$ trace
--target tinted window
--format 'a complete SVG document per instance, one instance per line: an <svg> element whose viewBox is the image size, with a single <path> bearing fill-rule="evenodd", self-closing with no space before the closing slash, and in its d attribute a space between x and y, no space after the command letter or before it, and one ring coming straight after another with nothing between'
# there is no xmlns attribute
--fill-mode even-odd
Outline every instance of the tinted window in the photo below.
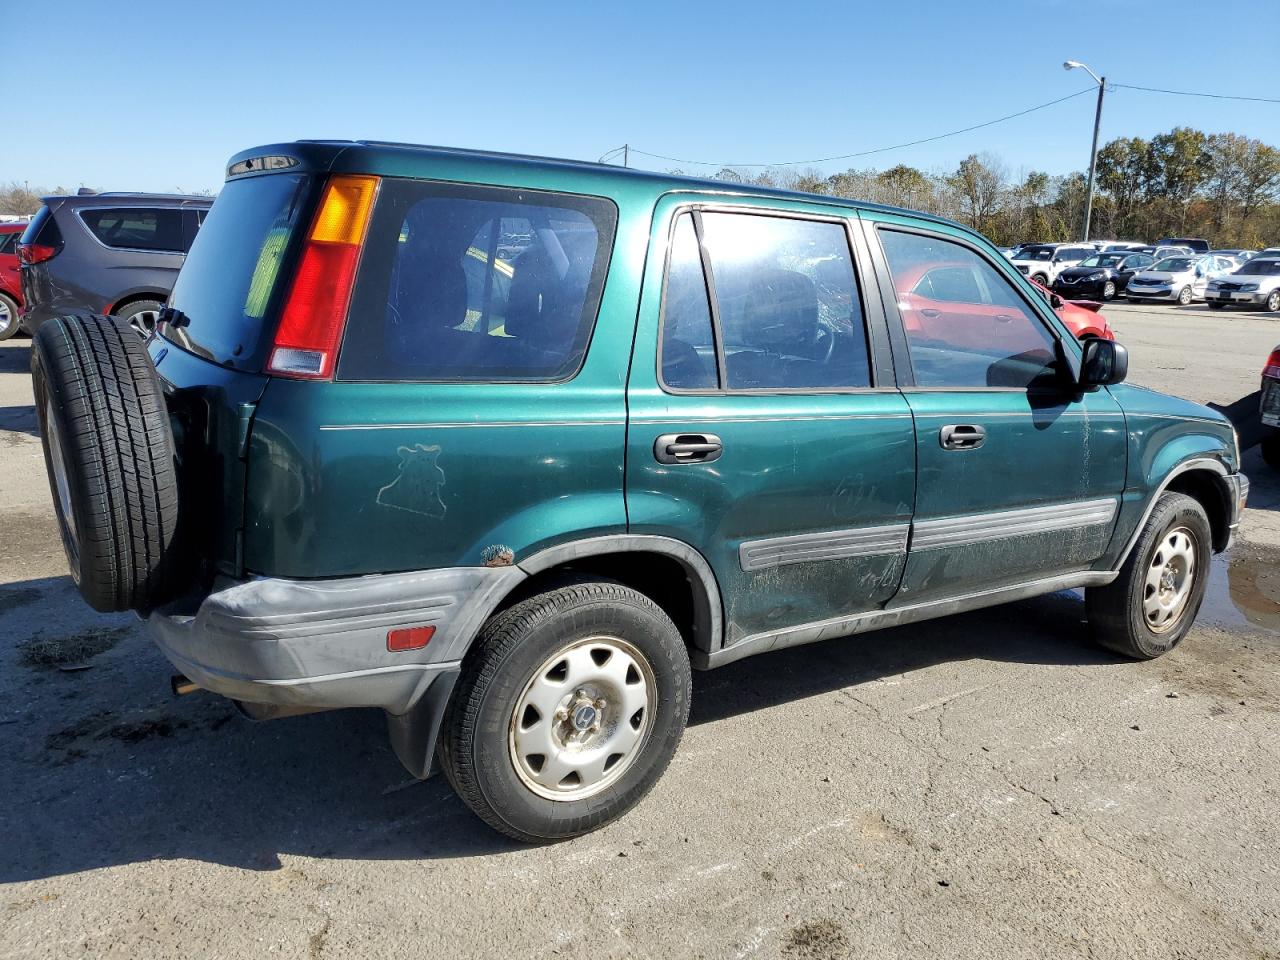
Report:
<svg viewBox="0 0 1280 960"><path fill-rule="evenodd" d="M19 233L13 232L0 234L0 254L12 254Z"/></svg>
<svg viewBox="0 0 1280 960"><path fill-rule="evenodd" d="M567 195L384 179L369 230L338 367L340 380L560 380L574 374L583 360L600 301L617 215L610 201Z"/></svg>
<svg viewBox="0 0 1280 960"><path fill-rule="evenodd" d="M180 345L222 363L259 368L263 343L269 332L264 330L264 317L277 286L282 261L285 256L307 194L308 179L300 175L274 174L231 181L225 185L199 232L179 274L169 302L186 315L187 323L176 329L166 329L163 334Z"/></svg>
<svg viewBox="0 0 1280 960"><path fill-rule="evenodd" d="M1235 272L1239 275L1269 275L1280 274L1280 260L1272 259L1260 259L1256 258L1249 261Z"/></svg>
<svg viewBox="0 0 1280 960"><path fill-rule="evenodd" d="M717 361L708 297L692 215L685 213L678 218L673 234L664 298L661 349L662 382L673 389L705 389L718 387Z"/></svg>
<svg viewBox="0 0 1280 960"><path fill-rule="evenodd" d="M182 252L184 248L182 234L182 213L181 209L127 208L95 209L91 208L80 211L79 215L91 232L105 245L116 248L173 252Z"/></svg>
<svg viewBox="0 0 1280 960"><path fill-rule="evenodd" d="M1091 255L1096 252L1094 248L1090 247L1068 247L1066 248L1060 248L1055 255L1055 260L1080 260Z"/></svg>
<svg viewBox="0 0 1280 960"><path fill-rule="evenodd" d="M1054 338L1004 275L972 250L960 244L938 238L881 229L880 234L892 274L899 307L910 348L910 358L917 385L927 387L1025 387L1040 379L1050 379L1056 354ZM949 299L932 296L934 289L921 281L939 274L950 276L964 273L971 279L964 299Z"/></svg>
<svg viewBox="0 0 1280 960"><path fill-rule="evenodd" d="M48 205L41 207L22 233L19 242L23 244L31 244L35 243L53 246L59 246L62 242L62 233Z"/></svg>

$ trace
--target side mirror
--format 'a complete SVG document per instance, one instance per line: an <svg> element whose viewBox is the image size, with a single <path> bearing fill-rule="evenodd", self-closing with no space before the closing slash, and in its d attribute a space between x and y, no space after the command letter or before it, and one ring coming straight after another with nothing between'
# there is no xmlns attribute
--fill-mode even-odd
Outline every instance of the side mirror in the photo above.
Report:
<svg viewBox="0 0 1280 960"><path fill-rule="evenodd" d="M1064 304L1063 300L1057 293L1050 293L1049 300L1051 307L1056 310L1062 308Z"/></svg>
<svg viewBox="0 0 1280 960"><path fill-rule="evenodd" d="M1093 388L1121 383L1126 379L1128 364L1127 349L1113 341L1090 338L1084 341L1080 375L1078 383L1083 388Z"/></svg>

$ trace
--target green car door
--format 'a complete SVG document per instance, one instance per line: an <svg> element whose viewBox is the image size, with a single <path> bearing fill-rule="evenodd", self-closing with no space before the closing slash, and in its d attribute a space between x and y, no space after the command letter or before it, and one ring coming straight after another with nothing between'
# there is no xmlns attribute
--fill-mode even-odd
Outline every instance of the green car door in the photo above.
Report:
<svg viewBox="0 0 1280 960"><path fill-rule="evenodd" d="M866 237L885 291L899 379L915 422L918 483L909 557L894 607L965 595L1088 569L1103 556L1112 534L1126 474L1126 435L1123 411L1106 389L1080 392L1068 370L1079 346L1049 312L1047 302L1017 277L995 252L960 230L889 214L865 212Z"/></svg>
<svg viewBox="0 0 1280 960"><path fill-rule="evenodd" d="M656 207L628 388L627 505L629 531L678 539L700 551L713 569L723 597L726 644L882 606L897 591L905 560L915 487L915 443L910 409L894 382L883 310L858 268L854 249L865 244L849 212L814 204L681 194L664 197Z"/></svg>

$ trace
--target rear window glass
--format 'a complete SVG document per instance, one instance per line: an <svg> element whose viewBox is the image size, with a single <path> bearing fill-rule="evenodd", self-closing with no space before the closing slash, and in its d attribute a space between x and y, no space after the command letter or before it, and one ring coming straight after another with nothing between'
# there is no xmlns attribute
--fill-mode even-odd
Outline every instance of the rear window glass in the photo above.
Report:
<svg viewBox="0 0 1280 960"><path fill-rule="evenodd" d="M338 379L416 381L556 381L572 376L582 363L598 309L616 224L616 207L608 200L570 195L401 180L384 180L368 233L338 366Z"/></svg>
<svg viewBox="0 0 1280 960"><path fill-rule="evenodd" d="M260 368L265 336L263 319L275 293L282 264L309 193L307 177L295 174L275 174L230 181L223 188L200 229L178 277L168 303L187 318L181 326L164 328L164 335L181 346L217 362L242 367Z"/></svg>
<svg viewBox="0 0 1280 960"><path fill-rule="evenodd" d="M62 241L61 231L48 205L41 207L35 216L22 233L19 242L23 244L31 244L36 243L53 246L61 245Z"/></svg>
<svg viewBox="0 0 1280 960"><path fill-rule="evenodd" d="M86 209L78 212L81 219L98 240L109 247L162 252L183 252L182 210L178 208L110 208L106 209Z"/></svg>

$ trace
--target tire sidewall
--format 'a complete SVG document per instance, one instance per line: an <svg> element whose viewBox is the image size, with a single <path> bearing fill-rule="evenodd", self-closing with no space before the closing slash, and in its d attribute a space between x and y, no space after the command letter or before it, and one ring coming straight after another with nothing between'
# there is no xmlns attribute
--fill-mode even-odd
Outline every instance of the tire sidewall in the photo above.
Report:
<svg viewBox="0 0 1280 960"><path fill-rule="evenodd" d="M7 340L18 334L22 329L22 323L20 317L19 306L12 296L0 290L0 301L8 310L10 317L10 326L0 331L0 341Z"/></svg>
<svg viewBox="0 0 1280 960"><path fill-rule="evenodd" d="M613 599L587 602L541 617L497 665L483 693L474 728L463 733L461 748L470 752L477 781L488 805L514 833L536 840L555 840L579 834L619 817L647 793L666 767L679 742L688 716L691 683L688 661L682 638L670 620L656 611ZM571 801L550 800L533 793L518 776L510 756L508 738L513 709L536 669L559 650L591 636L615 636L628 642L648 660L655 677L657 708L639 754L617 781L593 796Z"/></svg>
<svg viewBox="0 0 1280 960"><path fill-rule="evenodd" d="M1202 507L1195 501L1183 495L1175 495L1157 507L1135 551L1131 567L1126 570L1128 628L1136 648L1145 658L1159 657L1177 646L1193 626L1206 593L1212 560L1212 534L1208 519ZM1165 633L1154 633L1147 624L1142 609L1146 572L1157 549L1171 529L1179 526L1186 527L1194 536L1196 551L1196 570L1191 591L1177 626Z"/></svg>
<svg viewBox="0 0 1280 960"><path fill-rule="evenodd" d="M32 346L32 378L37 420L42 436L47 438L52 430L56 432L63 452L62 461L70 495L71 519L77 531L84 531L91 520L82 508L90 494L87 482L75 457L67 456L65 410L68 400L66 387L57 377L49 378L51 367L44 356L44 339L54 334L55 325L47 323L41 327L45 337L36 336ZM82 570L86 560L84 549L93 550L92 542L86 545L81 538L73 536L64 513L55 477L55 468L47 439L42 445L47 477L63 547L73 582L83 591L87 586L82 579Z"/></svg>

